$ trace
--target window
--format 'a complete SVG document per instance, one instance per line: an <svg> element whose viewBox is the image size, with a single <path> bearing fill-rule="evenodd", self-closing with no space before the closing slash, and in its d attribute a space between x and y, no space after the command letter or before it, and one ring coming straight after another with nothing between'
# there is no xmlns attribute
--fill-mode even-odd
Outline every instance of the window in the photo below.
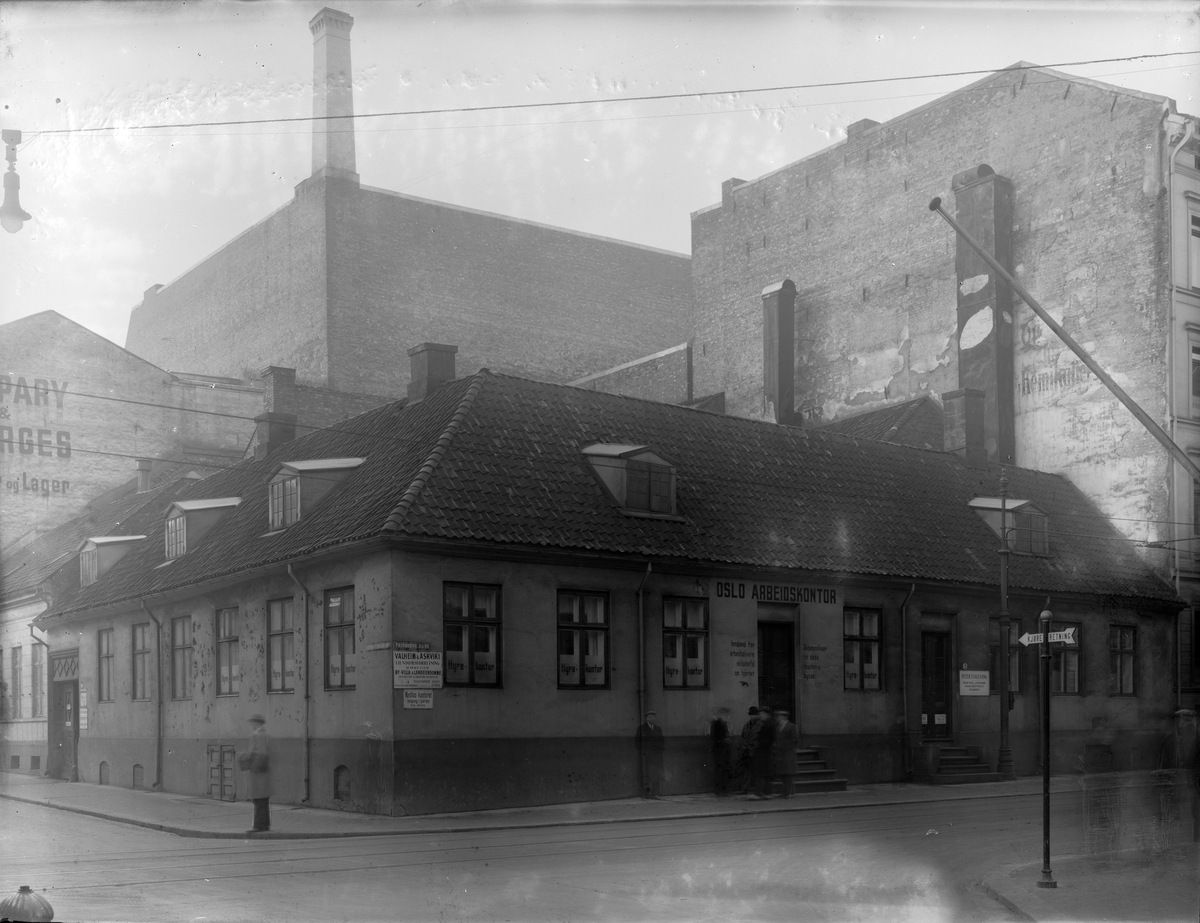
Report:
<svg viewBox="0 0 1200 923"><path fill-rule="evenodd" d="M632 509L668 514L672 513L671 492L671 468L665 465L629 459L627 463L627 483L626 506Z"/></svg>
<svg viewBox="0 0 1200 923"><path fill-rule="evenodd" d="M456 685L499 687L501 682L500 630L501 622L501 588L497 586L447 583L444 587L444 636L446 683Z"/></svg>
<svg viewBox="0 0 1200 923"><path fill-rule="evenodd" d="M608 600L606 594L558 591L558 684L560 688L583 687L608 688Z"/></svg>
<svg viewBox="0 0 1200 923"><path fill-rule="evenodd" d="M1109 628L1110 677L1109 688L1110 695L1135 695L1135 673L1136 629L1132 627L1114 625Z"/></svg>
<svg viewBox="0 0 1200 923"><path fill-rule="evenodd" d="M1019 641L1022 632L1020 619L1011 619L1009 625L1008 690L1013 693L1021 693L1021 655L1023 647ZM990 618L989 623L989 642L991 693L998 694L1000 690L999 678L1000 674L1001 650L1000 618Z"/></svg>
<svg viewBox="0 0 1200 923"><path fill-rule="evenodd" d="M191 699L192 647L192 625L190 616L173 619L171 623L172 673L172 699Z"/></svg>
<svg viewBox="0 0 1200 923"><path fill-rule="evenodd" d="M136 700L148 700L147 680L150 647L149 644L149 623L141 623L132 626L132 697Z"/></svg>
<svg viewBox="0 0 1200 923"><path fill-rule="evenodd" d="M355 688L356 672L355 631L353 588L327 591L325 608L326 642L326 689L351 689Z"/></svg>
<svg viewBox="0 0 1200 923"><path fill-rule="evenodd" d="M113 629L98 630L98 650L99 664L97 697L99 701L113 701L112 679L113 655L112 641Z"/></svg>
<svg viewBox="0 0 1200 923"><path fill-rule="evenodd" d="M20 692L22 680L21 672L22 668L21 654L22 650L20 646L11 648L11 669L9 681L10 685L10 699L11 705L10 718L23 718L22 702Z"/></svg>
<svg viewBox="0 0 1200 923"><path fill-rule="evenodd" d="M269 649L270 669L268 687L268 692L292 692L295 687L293 600L293 598L285 598L270 601L268 605L269 609Z"/></svg>
<svg viewBox="0 0 1200 923"><path fill-rule="evenodd" d="M1194 206L1189 212L1188 261L1188 282L1191 288L1200 290L1200 211Z"/></svg>
<svg viewBox="0 0 1200 923"><path fill-rule="evenodd" d="M44 717L45 662L45 656L46 646L40 643L36 643L31 647L32 663L32 684L31 688L32 700L32 717Z"/></svg>
<svg viewBox="0 0 1200 923"><path fill-rule="evenodd" d="M881 689L880 634L881 611L874 609L854 609L848 608L843 610L844 632L844 689L873 691Z"/></svg>
<svg viewBox="0 0 1200 923"><path fill-rule="evenodd" d="M240 671L238 637L238 609L234 607L216 610L217 632L217 695L238 695L240 686Z"/></svg>
<svg viewBox="0 0 1200 923"><path fill-rule="evenodd" d="M1051 644L1051 690L1053 694L1080 694L1080 648L1082 644L1080 623L1062 622L1051 622L1049 631L1057 632L1075 628L1076 645Z"/></svg>
<svg viewBox="0 0 1200 923"><path fill-rule="evenodd" d="M665 598L663 602L663 682L665 688L707 688L708 600L691 598L685 599Z"/></svg>
<svg viewBox="0 0 1200 923"><path fill-rule="evenodd" d="M85 587L89 586L95 582L97 578L98 566L98 552L96 548L84 549L80 554L80 585Z"/></svg>
<svg viewBox="0 0 1200 923"><path fill-rule="evenodd" d="M1194 343L1190 346L1191 360L1191 412L1193 416L1200 415L1200 344Z"/></svg>
<svg viewBox="0 0 1200 923"><path fill-rule="evenodd" d="M294 476L280 478L272 482L269 487L269 521L271 529L280 529L294 524L299 518L300 485L298 476Z"/></svg>
<svg viewBox="0 0 1200 923"><path fill-rule="evenodd" d="M167 519L166 526L166 559L171 560L185 553L186 549L186 520L184 514L181 512Z"/></svg>
<svg viewBox="0 0 1200 923"><path fill-rule="evenodd" d="M1049 553L1047 537L1047 518L1045 514L1033 508L1011 512L1011 548L1018 553L1045 555Z"/></svg>

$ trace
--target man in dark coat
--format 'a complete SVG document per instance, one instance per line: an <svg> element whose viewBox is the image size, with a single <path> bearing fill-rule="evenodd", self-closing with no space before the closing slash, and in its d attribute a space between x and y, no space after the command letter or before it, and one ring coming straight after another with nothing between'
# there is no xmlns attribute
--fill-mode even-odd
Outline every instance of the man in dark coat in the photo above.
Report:
<svg viewBox="0 0 1200 923"><path fill-rule="evenodd" d="M742 779L741 794L750 794L754 789L754 777L752 767L753 756L756 746L757 738L760 727L759 718L759 709L756 704L749 707L749 718L743 726L740 733L740 739L741 751L739 755L739 766Z"/></svg>
<svg viewBox="0 0 1200 923"><path fill-rule="evenodd" d="M772 755L772 769L774 778L781 783L783 798L790 798L794 790L794 775L797 768L796 751L798 743L798 732L796 726L789 721L789 713L785 710L776 710L774 714L776 731Z"/></svg>
<svg viewBox="0 0 1200 923"><path fill-rule="evenodd" d="M754 786L754 797L769 797L772 781L772 755L776 734L776 725L772 722L770 709L766 706L760 706L759 715L759 725L751 760L751 769Z"/></svg>
<svg viewBox="0 0 1200 923"><path fill-rule="evenodd" d="M254 714L249 720L252 730L250 745L246 768L249 772L250 782L250 797L254 804L254 827L247 834L270 831L269 799L271 794L269 751L270 738L265 729L265 719L261 714Z"/></svg>
<svg viewBox="0 0 1200 923"><path fill-rule="evenodd" d="M718 797L723 797L728 793L731 771L731 742L728 722L729 708L722 706L715 711L709 725L710 751L712 761L714 793Z"/></svg>
<svg viewBox="0 0 1200 923"><path fill-rule="evenodd" d="M643 796L649 798L659 798L664 772L663 764L664 740L662 728L656 724L656 712L652 710L645 713L645 721L637 729L636 737L638 746Z"/></svg>

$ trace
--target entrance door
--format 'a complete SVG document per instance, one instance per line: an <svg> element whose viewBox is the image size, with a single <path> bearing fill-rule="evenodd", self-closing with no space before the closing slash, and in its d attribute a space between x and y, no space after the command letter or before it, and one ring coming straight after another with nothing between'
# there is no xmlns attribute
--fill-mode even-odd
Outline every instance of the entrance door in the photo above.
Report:
<svg viewBox="0 0 1200 923"><path fill-rule="evenodd" d="M774 709L787 709L793 721L796 721L794 664L795 660L794 639L794 627L791 623L768 621L759 621L758 626L758 703Z"/></svg>
<svg viewBox="0 0 1200 923"><path fill-rule="evenodd" d="M209 796L216 799L234 801L235 797L234 749L233 745L209 745L207 749L208 757L209 781Z"/></svg>
<svg viewBox="0 0 1200 923"><path fill-rule="evenodd" d="M76 760L78 733L78 682L59 682L53 684L51 720L53 735L50 741L50 758L54 764L48 768L52 777L70 781L78 781Z"/></svg>
<svg viewBox="0 0 1200 923"><path fill-rule="evenodd" d="M952 732L951 713L950 636L949 632L922 632L922 731L925 738L950 738Z"/></svg>

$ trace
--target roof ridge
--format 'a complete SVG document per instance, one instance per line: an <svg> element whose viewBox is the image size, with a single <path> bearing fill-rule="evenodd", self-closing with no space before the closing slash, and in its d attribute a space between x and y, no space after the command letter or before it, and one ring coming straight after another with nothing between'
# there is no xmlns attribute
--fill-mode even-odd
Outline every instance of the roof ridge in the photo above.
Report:
<svg viewBox="0 0 1200 923"><path fill-rule="evenodd" d="M396 532L413 504L444 456L481 389L486 375L491 373L486 369L481 369L472 377L474 378L426 460L415 476L404 494L394 508L383 525L383 532Z"/></svg>
<svg viewBox="0 0 1200 923"><path fill-rule="evenodd" d="M900 430L909 422L919 409L923 401L928 398L928 394L911 401L909 405L903 412L897 420L884 435L881 441L886 442L891 442L893 438L897 436Z"/></svg>

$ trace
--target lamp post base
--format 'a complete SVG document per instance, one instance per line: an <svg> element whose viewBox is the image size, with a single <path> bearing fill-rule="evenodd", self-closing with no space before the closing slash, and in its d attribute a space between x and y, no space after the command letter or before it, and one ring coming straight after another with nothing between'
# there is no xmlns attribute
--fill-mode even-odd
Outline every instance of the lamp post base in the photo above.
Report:
<svg viewBox="0 0 1200 923"><path fill-rule="evenodd" d="M1004 780L1011 780L1016 778L1011 747L1001 747L998 752L997 771Z"/></svg>
<svg viewBox="0 0 1200 923"><path fill-rule="evenodd" d="M1042 869L1042 878L1036 882L1039 888L1057 888L1057 882L1053 879L1051 870L1047 867Z"/></svg>

